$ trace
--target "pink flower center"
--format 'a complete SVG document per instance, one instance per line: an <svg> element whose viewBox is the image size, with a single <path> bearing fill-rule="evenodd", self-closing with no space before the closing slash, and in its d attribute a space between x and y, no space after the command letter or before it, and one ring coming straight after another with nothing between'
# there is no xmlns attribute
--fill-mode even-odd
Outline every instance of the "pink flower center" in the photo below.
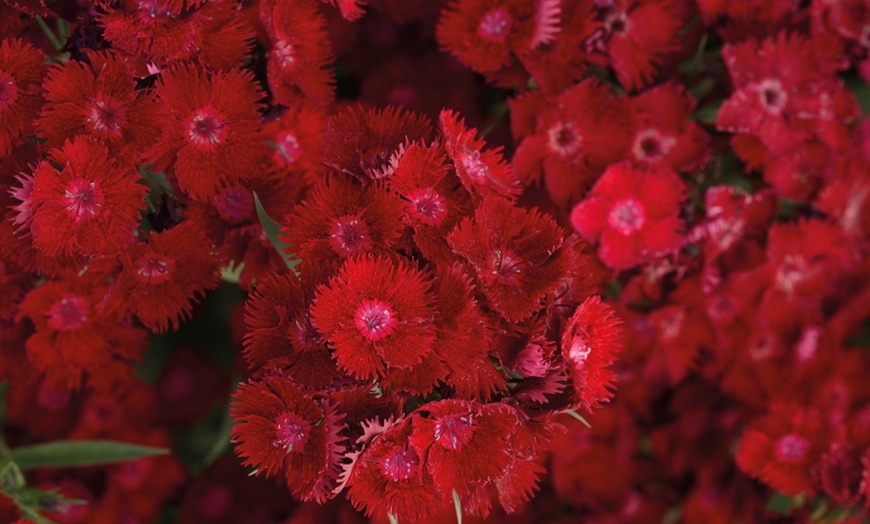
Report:
<svg viewBox="0 0 870 524"><path fill-rule="evenodd" d="M645 211L643 206L636 198L630 197L616 202L612 207L608 217L608 225L620 233L627 236L639 230L644 225L645 219Z"/></svg>
<svg viewBox="0 0 870 524"><path fill-rule="evenodd" d="M171 10L167 7L163 7L159 1L155 0L140 0L138 3L139 18L145 23L160 22L165 22L172 14Z"/></svg>
<svg viewBox="0 0 870 524"><path fill-rule="evenodd" d="M578 150L582 142L582 137L577 131L573 123L567 122L558 122L548 130L548 148L553 152L566 157L573 156Z"/></svg>
<svg viewBox="0 0 870 524"><path fill-rule="evenodd" d="M798 285L807 277L808 269L806 261L803 256L790 254L783 257L783 261L777 271L776 276L777 287L782 290L788 293L793 293Z"/></svg>
<svg viewBox="0 0 870 524"><path fill-rule="evenodd" d="M614 12L605 19L604 24L605 30L612 35L619 36L625 35L629 30L632 25L625 12Z"/></svg>
<svg viewBox="0 0 870 524"><path fill-rule="evenodd" d="M285 449L288 453L295 449L300 451L308 437L307 428L309 423L292 412L284 412L275 420L275 439L272 443L274 447Z"/></svg>
<svg viewBox="0 0 870 524"><path fill-rule="evenodd" d="M479 184L484 182L490 175L489 169L485 163L480 158L480 151L465 149L458 156L462 168L473 182Z"/></svg>
<svg viewBox="0 0 870 524"><path fill-rule="evenodd" d="M230 222L238 222L248 218L252 214L253 208L253 201L249 192L239 187L233 187L225 190L214 198L214 203L220 216Z"/></svg>
<svg viewBox="0 0 870 524"><path fill-rule="evenodd" d="M276 151L275 156L279 163L289 166L295 163L301 156L303 152L297 137L291 132L286 131L279 134L275 143Z"/></svg>
<svg viewBox="0 0 870 524"><path fill-rule="evenodd" d="M62 201L67 210L71 212L77 222L88 217L94 216L103 203L103 196L99 188L95 183L81 179L75 179L68 185L63 197Z"/></svg>
<svg viewBox="0 0 870 524"><path fill-rule="evenodd" d="M381 470L385 476L394 481L403 480L409 478L414 471L418 463L418 458L412 449L398 449L381 463Z"/></svg>
<svg viewBox="0 0 870 524"><path fill-rule="evenodd" d="M295 328L291 339L294 349L301 350L307 348L313 348L319 345L320 341L320 337L318 332L313 326L307 314L303 320L295 322Z"/></svg>
<svg viewBox="0 0 870 524"><path fill-rule="evenodd" d="M639 160L649 162L656 162L661 160L668 155L676 144L676 139L665 135L655 129L647 129L638 133L635 138L632 150L635 157Z"/></svg>
<svg viewBox="0 0 870 524"><path fill-rule="evenodd" d="M136 263L136 274L150 284L155 284L166 280L170 277L174 264L172 260L163 256L151 253L144 256ZM144 293L148 293L147 289Z"/></svg>
<svg viewBox="0 0 870 524"><path fill-rule="evenodd" d="M392 333L394 328L398 322L391 308L384 302L377 300L364 300L354 315L354 324L367 340L374 341L385 337Z"/></svg>
<svg viewBox="0 0 870 524"><path fill-rule="evenodd" d="M71 331L76 331L85 325L88 320L88 306L85 300L81 297L74 295L66 295L52 305L48 312L48 321L50 326L56 330Z"/></svg>
<svg viewBox="0 0 870 524"><path fill-rule="evenodd" d="M225 123L216 113L207 108L203 108L194 112L187 125L188 137L193 144L202 148L212 148L222 141L225 133L224 127Z"/></svg>
<svg viewBox="0 0 870 524"><path fill-rule="evenodd" d="M568 352L568 358L578 367L582 367L589 356L591 352L591 347L583 336L577 335L572 340Z"/></svg>
<svg viewBox="0 0 870 524"><path fill-rule="evenodd" d="M273 52L282 67L287 68L293 66L296 60L296 52L293 45L285 40L281 39L276 42Z"/></svg>
<svg viewBox="0 0 870 524"><path fill-rule="evenodd" d="M445 448L452 450L456 450L462 447L470 441L474 430L473 421L473 415L470 413L466 415L449 415L438 419L435 425L434 435L435 441Z"/></svg>
<svg viewBox="0 0 870 524"><path fill-rule="evenodd" d="M446 201L433 188L418 188L408 195L411 205L413 214L424 223L431 225L435 225L439 224L446 214Z"/></svg>
<svg viewBox="0 0 870 524"><path fill-rule="evenodd" d="M484 14L481 19L478 28L478 34L483 38L487 40L502 42L506 39L507 34L510 28L512 21L511 17L504 8L497 8L489 11Z"/></svg>
<svg viewBox="0 0 870 524"><path fill-rule="evenodd" d="M524 267L530 265L511 251L497 249L493 251L491 260L492 270L492 275L499 278L514 281L518 279L522 273Z"/></svg>
<svg viewBox="0 0 870 524"><path fill-rule="evenodd" d="M87 119L95 131L106 133L117 133L120 129L120 124L119 109L109 102L104 100L98 100L90 99L87 111Z"/></svg>
<svg viewBox="0 0 870 524"><path fill-rule="evenodd" d="M810 447L809 442L805 437L792 433L784 436L777 441L775 449L776 458L781 462L796 464L803 462L806 457Z"/></svg>
<svg viewBox="0 0 870 524"><path fill-rule="evenodd" d="M16 102L18 91L11 76L0 70L0 111L4 110Z"/></svg>
<svg viewBox="0 0 870 524"><path fill-rule="evenodd" d="M758 95L762 104L768 113L773 114L778 114L782 112L786 105L788 98L787 94L780 81L773 79L768 79L759 83L758 88Z"/></svg>
<svg viewBox="0 0 870 524"><path fill-rule="evenodd" d="M333 225L329 241L335 252L341 255L351 256L359 252L364 252L371 248L371 242L367 227L361 220L353 216L347 215L338 219Z"/></svg>

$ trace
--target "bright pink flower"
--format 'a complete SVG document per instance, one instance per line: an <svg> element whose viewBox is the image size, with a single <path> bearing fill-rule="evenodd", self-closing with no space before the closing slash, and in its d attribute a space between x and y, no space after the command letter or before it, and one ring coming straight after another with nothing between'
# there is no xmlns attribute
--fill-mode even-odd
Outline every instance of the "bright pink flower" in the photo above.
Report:
<svg viewBox="0 0 870 524"><path fill-rule="evenodd" d="M349 260L329 283L318 288L318 295L311 310L313 324L332 348L339 367L357 377L367 379L382 375L389 368L409 368L421 363L423 358L432 350L434 342L434 313L429 280L425 274L403 262L396 263L387 259L365 256Z"/></svg>
<svg viewBox="0 0 870 524"><path fill-rule="evenodd" d="M34 246L50 255L77 253L85 255L114 255L133 241L133 232L138 226L141 212L145 207L146 187L138 183L138 177L126 167L121 167L114 161L105 147L84 137L78 137L71 142L67 141L62 148L50 152L50 161L43 161L34 170L31 198L33 203L31 228Z"/></svg>
<svg viewBox="0 0 870 524"><path fill-rule="evenodd" d="M678 251L684 242L680 232L683 223L679 217L679 208L685 189L684 184L674 172L665 167L642 169L634 168L627 162L610 167L593 187L588 196L573 209L571 215L572 225L587 241L599 243L599 258L610 267L621 271L650 260L654 257Z"/></svg>

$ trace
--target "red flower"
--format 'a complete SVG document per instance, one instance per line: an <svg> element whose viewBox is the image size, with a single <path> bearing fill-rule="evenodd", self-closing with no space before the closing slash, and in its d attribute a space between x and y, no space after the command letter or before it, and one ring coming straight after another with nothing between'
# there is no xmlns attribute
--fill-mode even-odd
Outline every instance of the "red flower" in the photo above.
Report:
<svg viewBox="0 0 870 524"><path fill-rule="evenodd" d="M445 148L463 185L470 193L480 196L495 194L510 198L519 194L522 190L511 166L504 161L501 148L484 151L485 141L477 136L477 129L467 129L463 119L451 111L443 110L439 118L439 125L444 138Z"/></svg>
<svg viewBox="0 0 870 524"><path fill-rule="evenodd" d="M273 42L268 61L268 81L271 92L282 105L293 106L298 104L300 100L306 98L322 104L331 102L334 98L334 72L330 65L333 59L326 19L314 2L291 2L280 0L271 0L260 3L260 18L267 29Z"/></svg>
<svg viewBox="0 0 870 524"><path fill-rule="evenodd" d="M827 447L825 420L820 413L807 409L784 405L775 405L770 412L752 425L741 437L736 456L736 462L743 471L789 496L795 496L805 493L810 495L815 491L812 471L816 467L822 453Z"/></svg>
<svg viewBox="0 0 870 524"><path fill-rule="evenodd" d="M626 98L614 98L605 84L589 79L572 87L550 101L541 96L531 94L511 101L512 127L515 139L521 140L513 159L513 165L524 184L530 185L543 177L544 184L553 202L561 206L572 204L581 197L591 182L602 173L607 166L623 159L629 154L631 145L631 109Z"/></svg>
<svg viewBox="0 0 870 524"><path fill-rule="evenodd" d="M423 358L432 350L435 338L433 329L434 311L428 278L425 274L401 262L397 264L387 259L366 256L349 260L329 283L320 287L311 312L313 323L333 349L339 367L362 379L369 379L383 374L389 368L409 368L421 363Z"/></svg>
<svg viewBox="0 0 870 524"><path fill-rule="evenodd" d="M615 361L622 346L622 336L621 321L615 317L611 308L602 302L599 296L592 296L585 300L575 311L569 320L562 335L561 344L562 357L571 378L578 403L587 411L593 411L612 398L615 376L613 370L609 369Z"/></svg>
<svg viewBox="0 0 870 524"><path fill-rule="evenodd" d="M233 440L236 444L236 452L245 460L244 464L256 467L258 472L271 476L283 470L290 490L304 500L316 499L321 502L327 498L339 473L338 461L342 438L338 434L343 428L342 417L328 401L319 404L300 390L290 379L280 376L269 376L259 380L241 384L230 410L236 424L233 428Z"/></svg>
<svg viewBox="0 0 870 524"><path fill-rule="evenodd" d="M110 308L123 311L127 308L135 314L142 323L154 331L161 332L171 328L176 330L181 319L190 316L193 308L193 301L203 296L206 291L216 288L219 282L219 264L201 230L193 223L188 221L166 231L149 233L143 242L130 246L121 253L122 269L114 281L110 295Z"/></svg>
<svg viewBox="0 0 870 524"><path fill-rule="evenodd" d="M364 181L383 178L391 174L390 161L400 146L410 141L428 139L431 133L431 124L428 117L391 106L381 110L365 109L361 106L354 106L331 117L327 125L327 141L324 151L323 163L336 170Z"/></svg>
<svg viewBox="0 0 870 524"><path fill-rule="evenodd" d="M363 7L367 2L367 0L322 0L323 2L333 6L338 7L342 16L345 20L352 21L356 20L365 14Z"/></svg>
<svg viewBox="0 0 870 524"><path fill-rule="evenodd" d="M627 269L663 254L676 252L684 244L680 231L682 223L679 217L679 207L686 187L678 176L666 167L643 169L632 168L627 162L610 167L592 188L589 195L572 210L571 221L575 229L589 242L600 242L599 255L602 261L610 267L618 270Z"/></svg>
<svg viewBox="0 0 870 524"><path fill-rule="evenodd" d="M115 53L89 53L89 65L83 62L72 61L50 68L44 84L46 104L36 124L41 137L46 138L46 148L60 148L67 138L77 135L85 135L93 139L106 142L112 149L135 162L145 148L150 147L158 138L160 131L160 122L155 110L154 95L136 92L130 60L121 58Z"/></svg>
<svg viewBox="0 0 870 524"><path fill-rule="evenodd" d="M31 225L34 246L50 255L77 253L85 255L114 255L134 240L132 233L138 226L141 212L145 207L144 197L147 187L137 183L138 177L128 170L117 165L103 145L80 137L49 153L50 161L42 161L33 172L33 189L31 194L33 214Z"/></svg>
<svg viewBox="0 0 870 524"><path fill-rule="evenodd" d="M247 301L245 320L248 330L244 339L244 355L251 370L275 368L282 369L289 376L306 387L317 388L328 386L340 375L328 349L311 322L309 309L313 294L313 282L309 276L303 284L293 273L282 275L271 275L260 281Z"/></svg>
<svg viewBox="0 0 870 524"><path fill-rule="evenodd" d="M12 147L21 141L22 135L29 134L33 131L33 121L42 103L41 82L42 83L44 55L21 40L3 40L0 44L0 158L4 157L12 151Z"/></svg>
<svg viewBox="0 0 870 524"><path fill-rule="evenodd" d="M309 266L326 267L334 270L344 261L354 256L367 253L388 255L393 253L402 229L402 203L393 193L387 192L382 185L376 184L363 187L342 175L326 179L314 187L307 199L297 206L285 220L281 239L290 245L289 250L302 260L300 271L305 272Z"/></svg>
<svg viewBox="0 0 870 524"><path fill-rule="evenodd" d="M214 196L223 188L254 177L262 168L270 149L260 135L260 118L258 101L265 96L258 88L251 74L237 70L207 75L189 65L181 65L165 72L158 81L156 88L165 127L160 141L148 155L156 164L152 169L156 171L171 167L180 188L192 197L200 200Z"/></svg>
<svg viewBox="0 0 870 524"><path fill-rule="evenodd" d="M47 282L32 290L23 301L17 319L30 318L37 331L26 340L26 348L29 360L35 368L46 375L48 383L59 389L76 390L86 386L105 391L128 379L133 371L127 362L138 359L145 347L147 332L116 323L112 319L99 314L96 306L103 298L106 290L104 286L92 286L89 278L79 278L73 283L62 281Z"/></svg>

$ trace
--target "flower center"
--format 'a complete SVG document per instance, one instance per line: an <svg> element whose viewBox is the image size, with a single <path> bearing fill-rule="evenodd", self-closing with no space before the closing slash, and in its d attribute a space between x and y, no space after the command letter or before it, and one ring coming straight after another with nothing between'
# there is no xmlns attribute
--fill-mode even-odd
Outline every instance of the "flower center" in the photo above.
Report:
<svg viewBox="0 0 870 524"><path fill-rule="evenodd" d="M273 51L282 67L287 68L291 67L296 62L296 53L293 45L285 40L282 39L277 41Z"/></svg>
<svg viewBox="0 0 870 524"><path fill-rule="evenodd" d="M758 87L758 95L762 104L768 113L775 115L781 113L784 109L788 99L787 94L780 81L773 79L768 79L761 82Z"/></svg>
<svg viewBox="0 0 870 524"><path fill-rule="evenodd" d="M639 160L649 162L654 162L662 160L673 148L676 144L676 140L672 137L664 135L656 129L648 129L638 133L635 138L632 150L635 157Z"/></svg>
<svg viewBox="0 0 870 524"><path fill-rule="evenodd" d="M523 267L529 264L512 252L498 249L493 251L492 258L493 275L500 278L515 281L522 273Z"/></svg>
<svg viewBox="0 0 870 524"><path fill-rule="evenodd" d="M172 270L173 264L171 260L165 257L158 255L152 253L144 256L138 262L136 266L136 273L144 280L151 284L162 282L168 279ZM145 294L149 293L146 289Z"/></svg>
<svg viewBox="0 0 870 524"><path fill-rule="evenodd" d="M474 183L483 183L490 175L488 167L480 158L480 151L466 149L458 155L461 166Z"/></svg>
<svg viewBox="0 0 870 524"><path fill-rule="evenodd" d="M295 449L300 450L307 439L307 430L308 423L293 413L289 412L285 412L278 416L275 422L275 439L272 443L275 447L285 449L288 453Z"/></svg>
<svg viewBox="0 0 870 524"><path fill-rule="evenodd" d="M809 449L809 441L802 436L795 434L788 434L780 438L777 443L775 451L777 459L782 462L795 464L800 463L805 459Z"/></svg>
<svg viewBox="0 0 870 524"><path fill-rule="evenodd" d="M214 198L214 202L221 217L231 222L239 222L249 217L253 208L253 203L250 194L245 190L239 187L236 187L225 190Z"/></svg>
<svg viewBox="0 0 870 524"><path fill-rule="evenodd" d="M776 281L779 288L788 293L793 293L798 285L804 280L807 273L807 264L803 256L797 255L786 255L783 259L783 261L776 274Z"/></svg>
<svg viewBox="0 0 870 524"><path fill-rule="evenodd" d="M47 314L49 325L56 330L69 331L76 331L85 325L88 320L88 307L86 301L81 297L74 295L66 295L52 305Z"/></svg>
<svg viewBox="0 0 870 524"><path fill-rule="evenodd" d="M473 420L473 415L470 413L466 415L451 415L438 419L435 426L434 435L436 442L447 449L456 450L460 448L469 442L474 431Z"/></svg>
<svg viewBox="0 0 870 524"><path fill-rule="evenodd" d="M120 128L118 108L106 101L102 100L96 100L90 99L87 111L87 119L95 131L107 133L116 133Z"/></svg>
<svg viewBox="0 0 870 524"><path fill-rule="evenodd" d="M608 224L614 229L624 235L629 235L637 231L644 225L645 219L645 211L643 205L636 199L631 197L619 201L613 205L608 216Z"/></svg>
<svg viewBox="0 0 870 524"><path fill-rule="evenodd" d="M489 11L484 14L481 19L478 28L478 34L483 38L487 40L502 42L505 40L512 21L510 16L504 8L497 8Z"/></svg>
<svg viewBox="0 0 870 524"><path fill-rule="evenodd" d="M64 194L62 201L65 205L67 210L71 212L77 222L90 216L94 216L103 203L103 196L101 192L94 182L90 182L86 180L76 179L69 184Z"/></svg>
<svg viewBox="0 0 870 524"><path fill-rule="evenodd" d="M18 92L11 76L0 70L0 111L4 110L16 101Z"/></svg>
<svg viewBox="0 0 870 524"><path fill-rule="evenodd" d="M582 141L582 137L577 132L573 124L569 122L559 122L548 130L548 147L553 152L566 157L571 156L578 150Z"/></svg>
<svg viewBox="0 0 870 524"><path fill-rule="evenodd" d="M604 26L606 31L612 35L621 36L627 33L631 25L626 13L622 12L614 12L605 19Z"/></svg>
<svg viewBox="0 0 870 524"><path fill-rule="evenodd" d="M276 140L276 151L275 156L279 163L289 166L295 163L301 156L303 152L296 136L292 132L286 131L279 134Z"/></svg>
<svg viewBox="0 0 870 524"><path fill-rule="evenodd" d="M586 339L582 336L577 335L572 340L568 352L568 358L578 367L582 367L591 352L591 348L588 344Z"/></svg>
<svg viewBox="0 0 870 524"><path fill-rule="evenodd" d="M381 464L382 471L385 476L394 481L404 480L410 477L418 463L418 458L412 449L398 449L391 455L386 458Z"/></svg>
<svg viewBox="0 0 870 524"><path fill-rule="evenodd" d="M392 333L394 328L398 322L391 308L384 302L377 300L364 300L354 315L354 324L367 340L374 341L385 337Z"/></svg>
<svg viewBox="0 0 870 524"><path fill-rule="evenodd" d="M158 22L165 22L172 14L171 10L167 7L161 6L161 2L154 0L140 0L138 4L139 17L142 21L147 23Z"/></svg>
<svg viewBox="0 0 870 524"><path fill-rule="evenodd" d="M189 138L193 144L205 148L209 148L218 144L223 138L225 133L224 128L225 122L210 110L205 108L194 112L189 121L187 126Z"/></svg>
<svg viewBox="0 0 870 524"><path fill-rule="evenodd" d="M356 253L367 251L371 246L371 242L366 225L360 220L353 216L347 215L337 220L334 224L330 236L330 243L337 254L342 255L350 256Z"/></svg>
<svg viewBox="0 0 870 524"><path fill-rule="evenodd" d="M307 313L302 321L296 321L294 327L294 331L292 334L292 343L294 348L298 350L306 348L314 348L319 345L320 341L319 334L313 326Z"/></svg>
<svg viewBox="0 0 870 524"><path fill-rule="evenodd" d="M414 215L423 222L430 225L435 225L439 224L446 214L446 201L433 188L418 188L408 195Z"/></svg>

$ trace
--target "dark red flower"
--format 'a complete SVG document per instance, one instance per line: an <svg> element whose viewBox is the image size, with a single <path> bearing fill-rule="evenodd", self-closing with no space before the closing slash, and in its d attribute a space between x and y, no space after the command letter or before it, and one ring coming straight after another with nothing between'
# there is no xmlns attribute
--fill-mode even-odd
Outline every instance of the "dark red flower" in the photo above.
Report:
<svg viewBox="0 0 870 524"><path fill-rule="evenodd" d="M447 238L451 248L474 268L481 291L487 299L489 305L509 321L514 322L529 318L541 305L541 299L556 288L569 270L571 256L563 249L564 231L551 219L535 210L527 210L513 206L509 201L495 197L487 197L477 209L473 217L469 217L460 222Z"/></svg>
<svg viewBox="0 0 870 524"><path fill-rule="evenodd" d="M571 224L588 242L600 242L599 258L610 267L618 270L627 269L661 255L678 252L684 241L681 235L682 222L679 216L679 207L686 188L678 176L667 167L640 169L634 168L627 162L610 167L595 184L586 199L580 202L571 212Z"/></svg>
<svg viewBox="0 0 870 524"><path fill-rule="evenodd" d="M156 112L153 94L136 92L130 61L113 53L89 53L90 64L73 61L50 68L44 84L46 104L36 124L40 136L46 139L46 148L59 148L70 136L85 135L95 140L102 141L125 157L135 161L157 140L160 132L160 121Z"/></svg>
<svg viewBox="0 0 870 524"><path fill-rule="evenodd" d="M45 58L43 54L21 40L12 40L4 39L0 45L0 158L4 157L12 151L12 146L20 142L23 135L33 132L33 121L37 114L42 103L41 85Z"/></svg>
<svg viewBox="0 0 870 524"><path fill-rule="evenodd" d="M181 189L192 197L200 200L215 196L221 189L251 178L261 171L270 151L260 133L260 118L258 101L264 96L255 83L252 75L237 69L213 74L205 73L189 65L181 65L166 71L157 82L156 90L165 128L160 140L147 156L156 163L152 170L170 169Z"/></svg>
<svg viewBox="0 0 870 524"><path fill-rule="evenodd" d="M238 455L245 459L245 465L255 466L258 472L271 476L283 470L289 487L295 494L305 500L315 499L321 502L329 496L338 474L338 449L343 438L338 435L343 428L341 421L343 416L337 413L334 406L327 402L318 404L289 379L281 376L267 376L260 380L241 384L232 405L232 416L236 423L233 429L233 437Z"/></svg>
<svg viewBox="0 0 870 524"><path fill-rule="evenodd" d="M367 379L382 376L388 368L409 368L421 363L423 358L432 350L435 338L433 329L434 311L429 280L426 275L403 262L396 263L387 259L365 256L349 260L328 284L320 287L311 312L313 324L332 348L339 367L357 377Z"/></svg>
<svg viewBox="0 0 870 524"><path fill-rule="evenodd" d="M118 166L105 147L82 136L67 142L62 148L53 150L49 155L49 160L41 162L35 169L33 175L31 230L34 246L50 255L76 253L86 255L114 255L133 241L133 232L138 226L141 212L145 207L146 187L138 183L138 177L127 167Z"/></svg>

